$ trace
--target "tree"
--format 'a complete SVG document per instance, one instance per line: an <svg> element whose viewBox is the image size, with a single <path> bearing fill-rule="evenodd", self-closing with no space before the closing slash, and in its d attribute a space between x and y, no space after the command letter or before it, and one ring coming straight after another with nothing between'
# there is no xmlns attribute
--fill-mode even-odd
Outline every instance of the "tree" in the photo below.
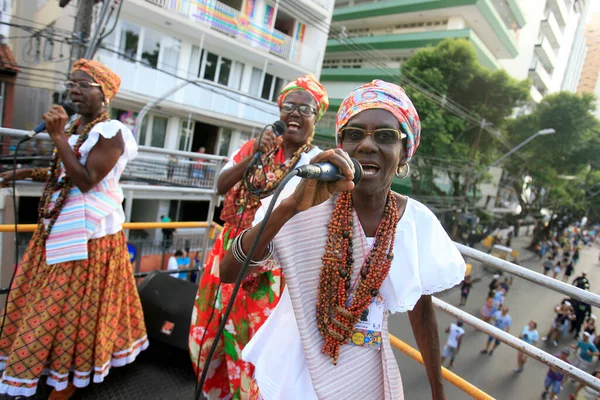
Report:
<svg viewBox="0 0 600 400"><path fill-rule="evenodd" d="M519 157L509 158L504 165L513 179L513 186L521 203L522 216L538 211L544 206L560 203L574 205L573 200L577 198L573 188L580 188L584 192L588 189L595 172L600 168L600 141L598 137L600 130L600 123L593 114L595 107L595 99L591 94L578 95L566 92L546 96L535 108L531 114L516 118L507 124L507 131L512 141L518 143L541 129L555 128L556 134L538 137L519 152ZM574 176L575 180L564 181L564 176Z"/></svg>
<svg viewBox="0 0 600 400"><path fill-rule="evenodd" d="M436 46L422 49L402 65L401 72L405 77L465 108L471 113L479 116L497 127L501 127L505 118L511 115L513 109L528 99L529 85L527 81L517 81L502 70L492 71L483 67L478 61L474 48L466 39L446 39ZM465 172L471 162L475 167L488 162L497 152L497 142L488 135L477 136L481 134L478 124L456 115L410 85L406 85L405 89L417 109L421 119L423 138L419 151L414 161L415 173L411 175L413 191L416 195L431 194L443 195L447 192L436 186L433 181L436 172L444 170L451 183L450 196L460 196L463 191L462 183ZM480 140L479 149L474 156L473 143Z"/></svg>

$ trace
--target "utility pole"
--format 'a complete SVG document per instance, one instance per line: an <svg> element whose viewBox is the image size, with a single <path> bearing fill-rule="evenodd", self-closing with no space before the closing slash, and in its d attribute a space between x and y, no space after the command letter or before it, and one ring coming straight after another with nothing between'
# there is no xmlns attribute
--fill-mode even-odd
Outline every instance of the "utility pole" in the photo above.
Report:
<svg viewBox="0 0 600 400"><path fill-rule="evenodd" d="M87 48L87 43L89 40L92 28L93 16L93 11L95 0L78 0L77 12L73 30L73 34L74 42L72 48L72 54L71 61L81 59L79 58L84 58Z"/></svg>
<svg viewBox="0 0 600 400"><path fill-rule="evenodd" d="M472 150L471 161L470 166L466 173L464 182L462 190L462 198L460 202L460 208L457 209L455 213L455 218L452 231L451 236L453 240L457 240L459 221L461 211L465 211L467 207L468 203L468 193L472 175L473 175L475 167L476 156L480 145L481 136L483 131L487 125L486 119L482 119L478 133L475 140L473 144Z"/></svg>

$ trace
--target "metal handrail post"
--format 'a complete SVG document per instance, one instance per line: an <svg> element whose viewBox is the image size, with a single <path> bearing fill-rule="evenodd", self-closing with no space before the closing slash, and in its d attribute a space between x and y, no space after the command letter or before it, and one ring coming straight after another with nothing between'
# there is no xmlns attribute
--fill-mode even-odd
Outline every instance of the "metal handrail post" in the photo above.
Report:
<svg viewBox="0 0 600 400"><path fill-rule="evenodd" d="M600 390L600 380L581 370L520 339L484 321L437 298L432 297L433 306L463 321L473 327L484 332L510 346L517 350L522 351L526 354L548 365L556 368L575 379L597 390Z"/></svg>
<svg viewBox="0 0 600 400"><path fill-rule="evenodd" d="M600 307L600 295L580 289L574 286L539 273L510 262L506 261L456 242L454 242L460 253L464 255L496 268L527 280L531 282L548 288L555 291L566 295L596 307Z"/></svg>

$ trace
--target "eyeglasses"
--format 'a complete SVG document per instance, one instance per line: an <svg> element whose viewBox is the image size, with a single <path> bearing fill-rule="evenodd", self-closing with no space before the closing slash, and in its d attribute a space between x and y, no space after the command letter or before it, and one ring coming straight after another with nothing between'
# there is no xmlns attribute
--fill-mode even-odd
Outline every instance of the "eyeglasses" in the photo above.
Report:
<svg viewBox="0 0 600 400"><path fill-rule="evenodd" d="M372 135L375 142L384 145L392 145L407 137L406 134L396 129L386 128L377 129L372 131L368 131L364 129L355 127L345 127L340 130L341 139L343 143L360 143L367 136Z"/></svg>
<svg viewBox="0 0 600 400"><path fill-rule="evenodd" d="M297 109L298 109L300 114L305 117L309 117L316 113L316 110L312 107L308 105L299 105L292 103L287 102L282 104L280 108L280 111L286 114L290 114L292 113Z"/></svg>
<svg viewBox="0 0 600 400"><path fill-rule="evenodd" d="M97 83L86 81L80 81L76 82L72 81L66 81L65 80L64 85L67 90L71 90L76 86L80 89L85 90L89 89L92 87L100 87L101 85Z"/></svg>

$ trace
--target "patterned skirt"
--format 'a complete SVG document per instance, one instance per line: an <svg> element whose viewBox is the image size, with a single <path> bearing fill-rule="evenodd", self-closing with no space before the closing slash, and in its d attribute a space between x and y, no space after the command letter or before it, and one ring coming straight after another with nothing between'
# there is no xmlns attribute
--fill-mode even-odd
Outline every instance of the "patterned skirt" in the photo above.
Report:
<svg viewBox="0 0 600 400"><path fill-rule="evenodd" d="M254 270L244 279L243 289L238 292L224 332L219 341L217 349L211 362L204 388L204 394L210 400L221 399L236 400L249 398L250 385L253 374L253 366L242 359L241 354L244 347L268 317L278 302L285 283L280 269L273 269L273 264L268 264L263 267ZM234 229L230 229L227 225L216 240L207 260L194 305L189 342L190 353L194 369L200 375L210 348L214 342L222 316L231 297L233 284L219 284L219 265L236 233Z"/></svg>
<svg viewBox="0 0 600 400"><path fill-rule="evenodd" d="M0 336L0 370L4 370L0 383L0 393L16 396L34 396L38 382L42 374L48 374L47 383L60 391L67 387L70 373L75 387L85 387L92 381L101 383L107 375L111 366L122 366L134 361L139 352L148 347L148 343L141 305L130 263L123 231L88 241L88 259L50 265L46 263L44 242L38 229L31 240L17 271L9 296L4 328Z"/></svg>

